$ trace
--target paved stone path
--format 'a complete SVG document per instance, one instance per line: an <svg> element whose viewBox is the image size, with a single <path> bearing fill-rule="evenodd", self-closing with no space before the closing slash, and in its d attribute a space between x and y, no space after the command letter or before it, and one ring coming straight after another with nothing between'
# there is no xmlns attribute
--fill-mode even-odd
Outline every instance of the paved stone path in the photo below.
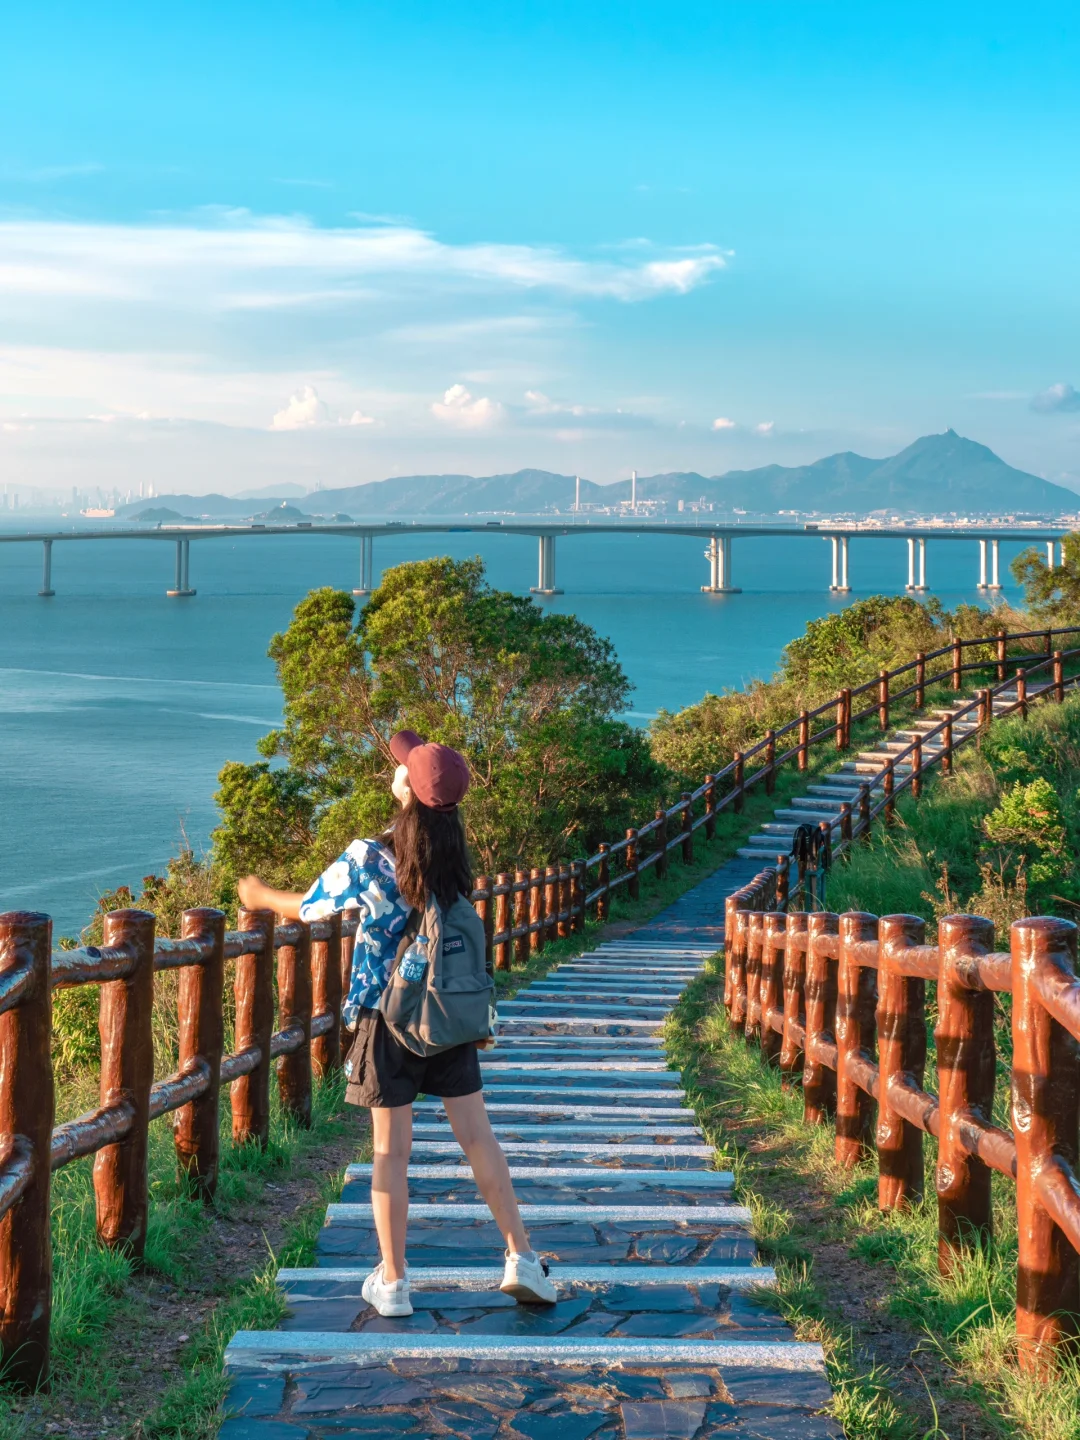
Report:
<svg viewBox="0 0 1080 1440"><path fill-rule="evenodd" d="M560 966L501 1006L500 1044L482 1059L487 1108L506 1151L534 1246L549 1258L561 1297L553 1307L524 1307L501 1293L502 1243L436 1099L417 1103L410 1181L410 1271L415 1314L404 1320L381 1319L361 1298L361 1282L378 1257L368 1193L370 1166L351 1165L340 1203L329 1207L313 1268L278 1273L292 1312L277 1332L240 1332L225 1355L232 1379L222 1440L352 1440L356 1437L457 1436L478 1440L683 1440L735 1435L741 1440L823 1440L841 1431L818 1412L831 1400L819 1346L798 1342L759 1289L775 1277L758 1263L747 1210L732 1202L732 1175L711 1168L712 1157L661 1045L660 1026L681 990L721 944L725 897L757 868L740 857L716 872L642 929Z"/></svg>

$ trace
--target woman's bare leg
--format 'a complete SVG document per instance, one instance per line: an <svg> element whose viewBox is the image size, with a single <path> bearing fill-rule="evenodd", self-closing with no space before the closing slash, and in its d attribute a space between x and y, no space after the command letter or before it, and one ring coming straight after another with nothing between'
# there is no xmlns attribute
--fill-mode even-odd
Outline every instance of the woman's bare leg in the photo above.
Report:
<svg viewBox="0 0 1080 1440"><path fill-rule="evenodd" d="M372 1210L384 1267L384 1279L390 1283L404 1278L408 1208L408 1184L407 1173L412 1141L412 1106L407 1105L393 1108L374 1108L370 1110L373 1133Z"/></svg>
<svg viewBox="0 0 1080 1440"><path fill-rule="evenodd" d="M506 1159L492 1131L481 1091L468 1096L445 1098L443 1103L455 1136L468 1160L478 1187L511 1251L518 1254L528 1254L531 1249L529 1238L522 1222Z"/></svg>

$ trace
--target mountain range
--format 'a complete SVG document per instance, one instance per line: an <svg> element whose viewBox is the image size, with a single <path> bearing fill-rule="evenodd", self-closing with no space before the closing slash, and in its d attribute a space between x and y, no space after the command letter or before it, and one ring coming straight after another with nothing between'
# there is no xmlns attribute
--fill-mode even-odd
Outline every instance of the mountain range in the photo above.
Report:
<svg viewBox="0 0 1080 1440"><path fill-rule="evenodd" d="M964 514L1071 513L1080 508L1077 492L1009 466L988 448L951 431L922 437L893 457L879 460L844 451L796 468L776 465L706 477L694 472L674 472L637 477L637 500L706 502L716 511L778 512ZM553 510L566 513L575 505L576 477L527 468L510 474L476 477L460 474L413 475L311 493L295 501L297 510L324 515L345 514L357 518L502 512L533 515ZM236 517L274 508L259 502L273 497L248 488L241 497L162 495L153 504L189 514ZM630 480L601 486L584 478L580 480L581 505L616 505L631 498ZM120 513L132 519L147 507L145 501L126 506Z"/></svg>

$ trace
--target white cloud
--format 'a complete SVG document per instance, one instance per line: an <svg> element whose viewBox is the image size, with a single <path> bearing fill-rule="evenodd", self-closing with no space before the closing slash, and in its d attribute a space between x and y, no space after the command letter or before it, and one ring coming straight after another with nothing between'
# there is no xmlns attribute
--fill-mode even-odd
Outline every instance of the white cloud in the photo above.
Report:
<svg viewBox="0 0 1080 1440"><path fill-rule="evenodd" d="M436 402L431 405L431 412L439 419L458 428L469 429L479 429L488 428L499 420L503 412L501 404L486 397L474 398L462 384L455 384L445 391L442 402Z"/></svg>
<svg viewBox="0 0 1080 1440"><path fill-rule="evenodd" d="M635 254L624 259L577 258L555 247L485 243L452 245L405 224L320 228L299 217L256 217L245 211L207 211L187 223L125 225L16 220L0 223L0 293L108 298L133 305L150 301L215 310L253 309L361 301L391 283L501 291L546 290L571 296L635 302L666 294L683 295L726 266L726 257L713 245L644 260Z"/></svg>
<svg viewBox="0 0 1080 1440"><path fill-rule="evenodd" d="M725 417L717 417L712 423L712 429L715 431L722 431L732 429L736 427L736 422L732 419Z"/></svg>
<svg viewBox="0 0 1080 1440"><path fill-rule="evenodd" d="M328 409L313 386L306 385L291 396L286 406L274 415L270 429L281 431L307 429L328 422Z"/></svg>
<svg viewBox="0 0 1080 1440"><path fill-rule="evenodd" d="M1080 411L1080 393L1069 383L1059 382L1036 395L1031 401L1031 409L1041 413L1056 413Z"/></svg>
<svg viewBox="0 0 1080 1440"><path fill-rule="evenodd" d="M350 417L338 419L339 425L354 426L368 426L376 423L374 417L366 415L361 410L355 410Z"/></svg>
<svg viewBox="0 0 1080 1440"><path fill-rule="evenodd" d="M774 429L775 421L769 421L767 422L762 422L754 426L754 433L763 437L771 435Z"/></svg>

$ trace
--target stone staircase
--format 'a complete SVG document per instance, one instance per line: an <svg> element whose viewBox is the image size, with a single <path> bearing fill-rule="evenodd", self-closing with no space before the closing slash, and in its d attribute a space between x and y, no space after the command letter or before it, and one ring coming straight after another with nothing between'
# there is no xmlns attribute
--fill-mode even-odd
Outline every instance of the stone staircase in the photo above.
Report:
<svg viewBox="0 0 1080 1440"><path fill-rule="evenodd" d="M370 1166L351 1165L340 1203L329 1206L313 1268L278 1272L291 1312L277 1332L239 1332L225 1354L231 1382L221 1440L351 1440L355 1437L458 1436L476 1440L690 1440L733 1435L761 1440L823 1440L841 1433L820 1411L831 1401L820 1346L798 1342L763 1294L774 1273L759 1264L746 1209L732 1202L732 1174L718 1170L663 1049L660 1027L680 992L721 944L724 898L748 878L749 862L742 857L723 867L642 929L563 965L501 1005L500 1044L482 1059L487 1108L507 1155L532 1242L550 1260L560 1299L553 1307L520 1307L501 1293L502 1243L436 1099L415 1105L409 1245L414 1316L400 1320L380 1318L361 1298L361 1283L378 1256L368 1193Z"/></svg>
<svg viewBox="0 0 1080 1440"><path fill-rule="evenodd" d="M796 829L802 825L816 826L823 821L835 826L839 824L841 808L846 803L852 807L854 830L858 833L858 807L860 787L868 783L872 792L880 792L884 768L890 755L902 754L916 737L934 730L941 722L970 705L970 696L950 706L931 710L926 718L889 732L873 749L852 754L834 771L820 776L816 782L808 784L803 795L793 798L789 805L775 810L772 821L765 823L736 854L750 863L751 874L774 862L778 854L788 853ZM1016 702L1016 689L1012 688L995 697L992 708L995 715L1004 715ZM977 728L970 712L962 719L955 719L953 728L954 743ZM924 763L940 754L942 746L939 736L923 745ZM906 760L896 765L894 771L897 782L911 772L910 762ZM1027 688L1031 700L1050 685L1034 684Z"/></svg>

